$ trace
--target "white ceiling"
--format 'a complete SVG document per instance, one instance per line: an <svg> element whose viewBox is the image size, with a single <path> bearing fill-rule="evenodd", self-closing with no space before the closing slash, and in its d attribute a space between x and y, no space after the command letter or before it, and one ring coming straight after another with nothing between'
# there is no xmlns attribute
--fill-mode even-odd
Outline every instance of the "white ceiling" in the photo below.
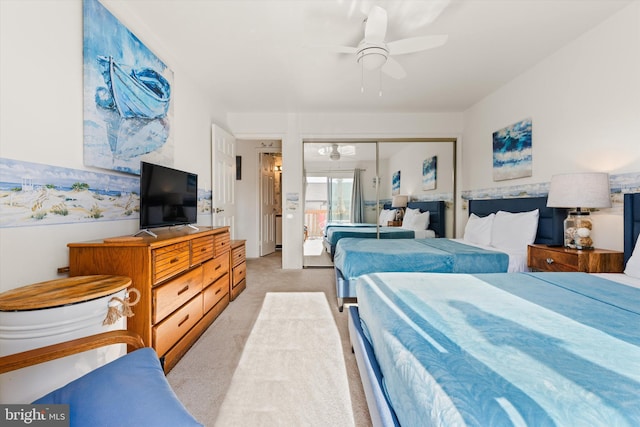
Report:
<svg viewBox="0 0 640 427"><path fill-rule="evenodd" d="M125 2L102 0L125 23L131 15L145 26L143 42L163 48L153 50L174 70L176 82L190 80L217 105L230 112L403 112L463 111L610 16L634 0L389 0L385 1L353 0L132 0ZM416 36L442 34L449 35L448 42L441 48L395 57L407 71L406 79L397 80L377 72L362 72L353 55L332 53L320 45L356 45L362 37L363 21L372 4L380 5L388 11L387 41ZM427 22L439 9L443 9L433 22ZM378 95L380 81L383 95Z"/></svg>

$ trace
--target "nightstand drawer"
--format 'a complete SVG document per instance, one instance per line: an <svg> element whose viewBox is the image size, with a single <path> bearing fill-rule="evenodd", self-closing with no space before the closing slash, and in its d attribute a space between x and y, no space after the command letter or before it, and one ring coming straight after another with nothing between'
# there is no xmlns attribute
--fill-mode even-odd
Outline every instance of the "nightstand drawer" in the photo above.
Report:
<svg viewBox="0 0 640 427"><path fill-rule="evenodd" d="M623 271L623 252L604 249L579 250L561 247L551 247L544 245L534 244L528 246L528 264L529 268L536 271L573 272L602 273L608 272L615 273Z"/></svg>
<svg viewBox="0 0 640 427"><path fill-rule="evenodd" d="M576 255L572 254L536 248L534 257L529 256L529 267L533 269L545 271L559 271L572 272L579 271L578 266L578 258Z"/></svg>

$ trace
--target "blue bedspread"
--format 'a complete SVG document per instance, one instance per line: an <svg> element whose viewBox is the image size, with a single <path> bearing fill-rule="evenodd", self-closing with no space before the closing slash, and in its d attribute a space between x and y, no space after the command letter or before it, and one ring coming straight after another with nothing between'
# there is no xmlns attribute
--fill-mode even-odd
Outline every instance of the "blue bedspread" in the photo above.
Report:
<svg viewBox="0 0 640 427"><path fill-rule="evenodd" d="M344 278L351 280L361 275L373 272L391 272L395 271L412 272L473 273L506 272L508 268L509 258L507 254L501 252L488 250L468 245L445 238L384 241L345 238L338 241L334 258L334 265L341 271Z"/></svg>
<svg viewBox="0 0 640 427"><path fill-rule="evenodd" d="M377 228L375 225L367 227L362 225L349 227L345 226L334 227L336 226L327 227L326 232L326 239L332 246L337 244L340 239L349 237L358 238L377 238ZM380 227L380 239L412 239L416 236L413 230L405 229L398 227Z"/></svg>
<svg viewBox="0 0 640 427"><path fill-rule="evenodd" d="M365 332L372 344L383 374L385 390L402 426L505 426L518 425L543 426L640 426L640 290L583 273L514 273L467 275L406 273L382 273L363 276L357 280L359 311Z"/></svg>

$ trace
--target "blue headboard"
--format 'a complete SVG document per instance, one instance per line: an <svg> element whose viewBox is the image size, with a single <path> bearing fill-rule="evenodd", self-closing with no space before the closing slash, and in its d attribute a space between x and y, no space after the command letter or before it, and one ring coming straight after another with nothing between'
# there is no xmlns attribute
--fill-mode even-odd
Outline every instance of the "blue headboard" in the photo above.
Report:
<svg viewBox="0 0 640 427"><path fill-rule="evenodd" d="M445 226L445 201L414 201L408 202L407 207L414 209L420 209L421 212L429 211L429 224L428 229L433 230L437 237L444 237L446 229ZM384 203L384 209L392 209L390 203Z"/></svg>
<svg viewBox="0 0 640 427"><path fill-rule="evenodd" d="M624 194L624 261L625 267L628 260L631 256L637 240L640 234L640 193L632 193L630 194Z"/></svg>
<svg viewBox="0 0 640 427"><path fill-rule="evenodd" d="M547 200L547 196L543 197L494 199L469 200L469 214L473 213L481 217L497 212L499 210L516 213L529 211L537 209L539 210L538 228L535 243L553 245L562 245L563 241L564 227L563 222L567 215L568 210L559 208L550 208L546 206Z"/></svg>

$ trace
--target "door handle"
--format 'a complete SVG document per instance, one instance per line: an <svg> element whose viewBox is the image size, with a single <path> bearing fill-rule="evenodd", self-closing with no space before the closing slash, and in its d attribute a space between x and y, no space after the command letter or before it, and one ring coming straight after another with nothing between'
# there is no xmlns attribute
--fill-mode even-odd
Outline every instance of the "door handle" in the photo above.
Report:
<svg viewBox="0 0 640 427"><path fill-rule="evenodd" d="M216 213L224 212L224 209L216 208L215 210L215 214Z"/></svg>

